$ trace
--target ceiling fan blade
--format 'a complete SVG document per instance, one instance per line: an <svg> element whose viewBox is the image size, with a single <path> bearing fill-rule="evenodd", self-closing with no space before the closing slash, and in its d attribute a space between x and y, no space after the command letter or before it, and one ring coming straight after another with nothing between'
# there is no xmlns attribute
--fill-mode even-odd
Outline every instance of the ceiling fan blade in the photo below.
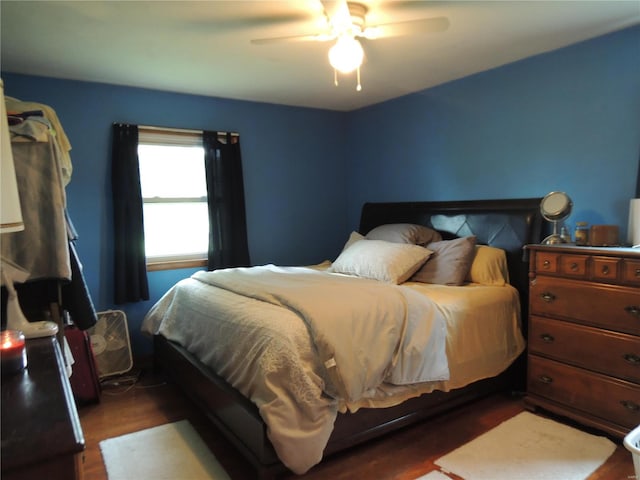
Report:
<svg viewBox="0 0 640 480"><path fill-rule="evenodd" d="M339 32L343 32L352 26L352 19L348 4L346 1L341 1L336 3L332 12L327 10L326 4L325 6L325 15L333 30Z"/></svg>
<svg viewBox="0 0 640 480"><path fill-rule="evenodd" d="M368 27L364 30L362 36L369 39L384 38L423 33L437 33L445 31L449 28L450 23L447 17L435 17L429 18L381 24Z"/></svg>
<svg viewBox="0 0 640 480"><path fill-rule="evenodd" d="M194 19L184 26L191 31L196 31L212 33L218 33L233 32L242 29L266 27L295 25L297 22L308 21L309 17L296 14L292 14L287 16L283 15L271 17L265 16L240 17L236 18L226 18L222 20L207 18Z"/></svg>
<svg viewBox="0 0 640 480"><path fill-rule="evenodd" d="M333 39L332 35L322 34L309 34L305 35L295 35L275 37L254 39L249 42L256 45L265 45L275 43L307 42L308 41L327 41Z"/></svg>

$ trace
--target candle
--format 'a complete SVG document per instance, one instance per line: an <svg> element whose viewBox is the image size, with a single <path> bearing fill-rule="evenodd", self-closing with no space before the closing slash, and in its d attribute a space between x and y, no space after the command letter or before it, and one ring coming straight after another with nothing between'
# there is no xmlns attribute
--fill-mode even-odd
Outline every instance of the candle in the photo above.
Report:
<svg viewBox="0 0 640 480"><path fill-rule="evenodd" d="M1 370L3 374L16 372L21 370L26 367L27 361L25 345L25 338L22 332L14 330L5 330L0 333L0 356Z"/></svg>

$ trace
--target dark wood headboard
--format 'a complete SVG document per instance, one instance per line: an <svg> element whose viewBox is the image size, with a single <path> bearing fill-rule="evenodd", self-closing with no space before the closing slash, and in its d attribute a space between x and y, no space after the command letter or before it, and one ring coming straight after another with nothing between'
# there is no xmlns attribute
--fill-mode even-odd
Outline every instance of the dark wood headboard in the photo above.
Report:
<svg viewBox="0 0 640 480"><path fill-rule="evenodd" d="M364 203L361 215L359 232L365 234L377 226L389 223L411 223L424 225L439 231L445 239L475 235L478 243L504 249L506 252L511 284L520 292L523 315L521 321L526 322L526 314L528 302L528 265L523 248L526 244L541 242L543 231L543 221L539 209L542 198L528 198L524 199L510 199L467 201L411 202L379 203Z"/></svg>

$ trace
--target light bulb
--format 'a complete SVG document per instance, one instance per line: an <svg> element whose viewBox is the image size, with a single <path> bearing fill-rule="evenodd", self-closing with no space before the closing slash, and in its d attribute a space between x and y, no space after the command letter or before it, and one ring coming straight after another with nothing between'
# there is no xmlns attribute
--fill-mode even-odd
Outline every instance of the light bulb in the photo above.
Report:
<svg viewBox="0 0 640 480"><path fill-rule="evenodd" d="M364 54L362 47L359 41L351 36L345 35L339 37L334 46L329 51L328 55L331 66L342 73L349 73L353 71L361 65L363 60Z"/></svg>

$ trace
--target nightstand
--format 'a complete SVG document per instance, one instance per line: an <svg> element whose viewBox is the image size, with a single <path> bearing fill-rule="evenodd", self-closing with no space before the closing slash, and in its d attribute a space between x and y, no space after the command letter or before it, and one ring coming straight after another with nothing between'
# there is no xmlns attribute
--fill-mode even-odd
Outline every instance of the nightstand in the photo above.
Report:
<svg viewBox="0 0 640 480"><path fill-rule="evenodd" d="M585 425L597 428L613 436L621 438L640 423L640 250L628 248L606 248L553 245L529 245L530 281L527 392L524 404L531 410L539 407L573 419Z"/></svg>
<svg viewBox="0 0 640 480"><path fill-rule="evenodd" d="M79 479L83 476L82 462L84 446L84 438L59 344L55 337L26 340L27 368L15 374L3 375L1 386L1 462L2 480L29 479Z"/></svg>

